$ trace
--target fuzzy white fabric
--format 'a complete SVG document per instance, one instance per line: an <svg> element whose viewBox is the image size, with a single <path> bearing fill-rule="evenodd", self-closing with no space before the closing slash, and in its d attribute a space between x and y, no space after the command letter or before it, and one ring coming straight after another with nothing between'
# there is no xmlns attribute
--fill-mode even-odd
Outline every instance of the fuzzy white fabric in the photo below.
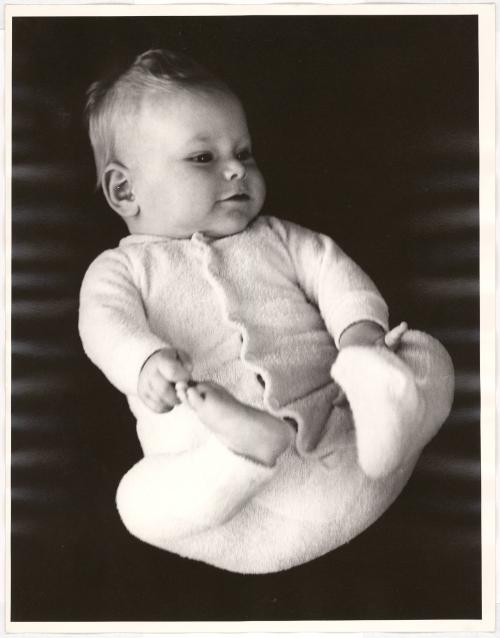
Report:
<svg viewBox="0 0 500 638"><path fill-rule="evenodd" d="M389 350L356 346L351 346L342 350L332 368L332 376L340 385L348 398L354 420L359 463L366 474L374 479L386 475L394 471L414 448L414 440L425 411L424 399L419 394L414 378L414 374L402 360Z"/></svg>
<svg viewBox="0 0 500 638"><path fill-rule="evenodd" d="M413 375L424 408L417 421L406 426L419 434L402 436L407 443L402 453L393 454L392 466L401 462L397 470L374 481L360 468L355 437L360 435L366 449L370 436L361 396L354 387L355 371L342 355L339 368L348 395L352 395L354 418L360 413L362 435L355 433L349 408L331 407L337 391L329 372L338 354L336 344L344 328L366 318L387 328L387 309L372 281L328 238L277 219L261 217L241 234L215 241L197 235L189 240L168 240L156 237L134 236L124 239L119 248L104 253L91 265L81 288L80 331L86 352L116 386L126 394L137 421L138 433L145 456L124 477L117 492L117 507L126 526L137 537L156 546L233 571L255 573L277 571L311 560L350 540L377 519L399 493L409 477L421 449L442 424L450 408L453 389L453 371L447 353L435 340L418 332L405 333L399 355ZM274 468L265 467L230 452L183 405L164 415L153 414L136 396L137 379L142 364L150 354L168 343L189 352L194 364L193 378L218 382L243 401L282 417L294 417L298 427L296 446L282 455ZM380 460L395 437L383 437L384 424L379 420L372 445L381 447L374 474L386 474L389 469ZM387 364L389 378L397 366ZM377 362L378 369L384 370L383 360Z"/></svg>
<svg viewBox="0 0 500 638"><path fill-rule="evenodd" d="M106 251L93 262L86 273L81 289L79 328L85 352L116 387L127 395L131 408L138 420L149 418L136 397L138 375L145 360L157 349L170 345L189 353L193 363L193 376L196 380L217 382L242 401L266 410L276 416L293 418L298 424L297 446L302 453L326 454L325 428L331 414L331 405L338 392L330 377L330 368L337 355L338 338L348 326L360 320L373 321L388 329L388 308L370 278L328 237L271 217L259 217L242 233L214 241L197 233L191 239L177 240L155 236L133 235L121 240L119 248ZM349 418L348 414L337 410L339 424ZM260 378L265 389L255 382Z"/></svg>
<svg viewBox="0 0 500 638"><path fill-rule="evenodd" d="M421 450L435 434L449 412L438 409L439 404L450 407L453 399L454 383L451 360L440 353L442 347L436 340L411 330L404 337L398 355L387 349L352 346L342 350L331 369L332 376L340 385L348 398L354 421L359 464L367 475L375 479L392 473L417 451ZM435 383L433 390L428 386L429 374ZM430 422L429 415L433 413L435 417Z"/></svg>

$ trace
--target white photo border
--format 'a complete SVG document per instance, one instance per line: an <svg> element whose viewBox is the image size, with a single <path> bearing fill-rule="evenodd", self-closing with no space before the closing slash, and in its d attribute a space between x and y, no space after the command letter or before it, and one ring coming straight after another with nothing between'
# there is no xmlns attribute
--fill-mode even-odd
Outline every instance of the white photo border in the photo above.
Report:
<svg viewBox="0 0 500 638"><path fill-rule="evenodd" d="M148 633L246 633L389 632L474 632L493 631L495 627L495 330L495 61L495 4L241 4L97 5L61 5L7 5L5 9L5 209L6 213L5 236L6 277L5 288L6 332L6 475L6 570L5 591L6 631L10 633L115 633L119 632ZM10 295L11 273L10 267L11 257L11 149L10 134L12 130L11 96L12 78L12 19L18 17L179 16L226 16L260 15L477 15L479 27L479 95L480 186L480 308L481 437L482 581L482 620L287 621L205 622L12 622L10 618L10 445L10 374L11 302Z"/></svg>

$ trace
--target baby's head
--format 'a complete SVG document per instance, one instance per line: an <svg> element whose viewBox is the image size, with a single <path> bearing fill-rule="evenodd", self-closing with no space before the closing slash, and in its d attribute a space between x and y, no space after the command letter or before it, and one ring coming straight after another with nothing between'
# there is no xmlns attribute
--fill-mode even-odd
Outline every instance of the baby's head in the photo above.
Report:
<svg viewBox="0 0 500 638"><path fill-rule="evenodd" d="M226 85L189 58L163 50L151 50L139 56L127 70L111 80L96 82L89 89L86 111L97 170L97 179L109 204L125 221L131 233L142 233L177 238L188 238L198 231L219 238L241 232L261 210L265 196L264 181L252 155L251 142L243 109L239 100Z"/></svg>

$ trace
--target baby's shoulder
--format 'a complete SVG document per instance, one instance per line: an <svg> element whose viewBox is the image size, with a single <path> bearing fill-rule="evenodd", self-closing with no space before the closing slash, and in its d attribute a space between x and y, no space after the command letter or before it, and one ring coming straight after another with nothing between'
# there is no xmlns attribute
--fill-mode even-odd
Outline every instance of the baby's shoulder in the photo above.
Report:
<svg viewBox="0 0 500 638"><path fill-rule="evenodd" d="M88 268L87 273L94 273L102 277L113 279L129 280L140 287L154 276L168 273L175 269L179 270L178 266L181 262L183 265L190 256L183 253L181 244L189 244L189 242L171 242L153 238L145 240L136 236L129 236L120 241L118 246L106 250L97 256Z"/></svg>
<svg viewBox="0 0 500 638"><path fill-rule="evenodd" d="M286 245L305 242L315 241L323 235L318 232L292 221L274 216L268 215L259 217L260 223L272 232Z"/></svg>
<svg viewBox="0 0 500 638"><path fill-rule="evenodd" d="M94 264L101 265L117 263L127 263L131 261L130 251L125 249L120 246L115 247L106 249L95 257L91 264L92 267Z"/></svg>
<svg viewBox="0 0 500 638"><path fill-rule="evenodd" d="M88 280L107 278L133 278L133 274L136 269L135 262L137 261L131 251L124 247L118 246L117 247L106 249L94 258L88 267L85 274L85 279Z"/></svg>

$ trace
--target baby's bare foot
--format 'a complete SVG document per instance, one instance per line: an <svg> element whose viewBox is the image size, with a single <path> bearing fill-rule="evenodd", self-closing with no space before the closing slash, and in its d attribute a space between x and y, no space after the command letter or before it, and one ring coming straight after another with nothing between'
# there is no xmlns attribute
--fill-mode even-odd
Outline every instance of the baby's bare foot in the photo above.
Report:
<svg viewBox="0 0 500 638"><path fill-rule="evenodd" d="M187 405L196 412L202 422L230 449L236 453L247 456L267 465L273 465L282 452L292 443L294 435L294 430L289 424L265 412L244 404L239 401L219 385L203 383L194 384L181 382L176 385L177 394L181 402Z"/></svg>

